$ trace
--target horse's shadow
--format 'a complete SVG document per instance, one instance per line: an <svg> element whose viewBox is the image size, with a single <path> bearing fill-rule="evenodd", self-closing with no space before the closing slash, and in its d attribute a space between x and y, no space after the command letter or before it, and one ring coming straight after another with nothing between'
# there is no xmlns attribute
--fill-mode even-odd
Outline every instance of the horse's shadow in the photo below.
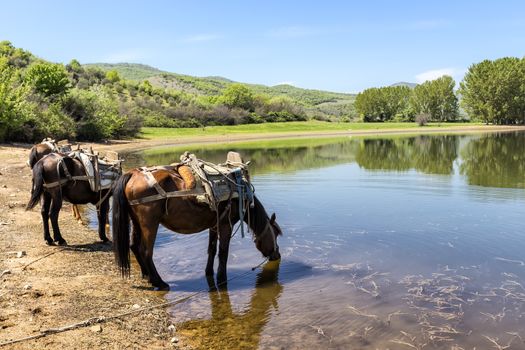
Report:
<svg viewBox="0 0 525 350"><path fill-rule="evenodd" d="M81 244L69 244L66 246L62 246L62 250L81 252L110 252L112 251L112 247L111 242L107 242L97 241L97 242Z"/></svg>

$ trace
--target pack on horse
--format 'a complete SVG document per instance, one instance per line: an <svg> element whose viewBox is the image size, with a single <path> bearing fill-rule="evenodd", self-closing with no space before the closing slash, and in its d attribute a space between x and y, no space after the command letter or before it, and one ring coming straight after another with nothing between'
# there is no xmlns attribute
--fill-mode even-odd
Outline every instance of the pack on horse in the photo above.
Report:
<svg viewBox="0 0 525 350"><path fill-rule="evenodd" d="M42 142L33 146L30 150L29 159L28 157L27 165L32 169L37 162L41 159L48 154L53 153L59 153L63 154L67 153L71 151L71 147L67 141L67 140L56 142L51 138L45 138ZM72 209L73 217L80 223L82 223L80 212L77 205L73 204Z"/></svg>
<svg viewBox="0 0 525 350"><path fill-rule="evenodd" d="M103 242L107 242L106 230L107 216L109 209L109 198L111 194L111 183L121 175L120 159L108 167L107 175L103 178L101 173L88 174L88 170L81 160L85 160L88 155L80 157L82 152L78 151L76 157L67 156L56 153L50 153L34 164L31 194L31 198L25 210L31 210L40 200L44 231L44 238L47 244L52 245L56 242L60 245L67 244L60 232L58 221L59 212L61 208L63 199L73 204L84 204L91 203L95 205L97 209L99 228L99 237ZM99 162L96 156L92 156L94 167L98 167ZM49 221L51 221L54 236L51 240L49 228ZM109 180L109 185L101 185L102 178L107 184Z"/></svg>
<svg viewBox="0 0 525 350"><path fill-rule="evenodd" d="M276 238L283 233L275 220L275 214L269 217L260 201L254 196L247 176L239 177L240 167L233 171L217 172L213 180L203 171L203 163L191 155L185 154L181 159L181 163L170 166L134 169L122 175L113 188L113 245L117 262L123 275L129 275L130 267L130 248L140 266L143 277L148 278L151 284L161 290L168 290L169 286L160 278L153 261L153 250L158 228L160 224L172 231L184 234L193 234L209 228L208 259L205 272L207 276L214 276L213 266L219 240L217 281L224 284L227 279L226 268L230 241L232 234L232 227L241 219L247 222L252 231L256 247L263 255L271 260L281 259ZM236 152L238 161L229 163L230 167L245 166ZM219 187L228 188L221 195L217 195ZM130 220L133 228L130 246Z"/></svg>

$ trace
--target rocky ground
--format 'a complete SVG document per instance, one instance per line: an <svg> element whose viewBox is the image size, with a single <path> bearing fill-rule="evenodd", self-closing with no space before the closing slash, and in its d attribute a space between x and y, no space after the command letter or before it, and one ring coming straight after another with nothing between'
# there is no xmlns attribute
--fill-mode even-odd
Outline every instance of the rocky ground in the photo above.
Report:
<svg viewBox="0 0 525 350"><path fill-rule="evenodd" d="M48 246L44 244L39 206L31 211L25 211L25 206L29 198L31 183L31 172L25 163L29 149L25 147L0 146L0 347L7 349L37 349L50 348L71 349L188 348L179 341L175 327L170 325L170 320L165 308L154 309L118 319L65 332L1 347L2 343L14 339L37 335L44 329L67 326L93 317L113 315L165 302L163 293L153 291L148 283L136 275L128 279L122 279L115 266L110 244L102 244L98 239L98 233L72 219L70 204L64 204L59 219L63 237L68 241L68 247Z"/></svg>

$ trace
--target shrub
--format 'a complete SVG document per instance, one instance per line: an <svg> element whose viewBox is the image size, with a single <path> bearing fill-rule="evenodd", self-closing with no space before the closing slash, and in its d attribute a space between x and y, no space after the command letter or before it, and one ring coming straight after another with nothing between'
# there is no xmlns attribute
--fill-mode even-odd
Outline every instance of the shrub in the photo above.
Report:
<svg viewBox="0 0 525 350"><path fill-rule="evenodd" d="M416 114L415 120L418 126L423 126L427 125L430 119L430 115L426 113L422 113L417 115Z"/></svg>

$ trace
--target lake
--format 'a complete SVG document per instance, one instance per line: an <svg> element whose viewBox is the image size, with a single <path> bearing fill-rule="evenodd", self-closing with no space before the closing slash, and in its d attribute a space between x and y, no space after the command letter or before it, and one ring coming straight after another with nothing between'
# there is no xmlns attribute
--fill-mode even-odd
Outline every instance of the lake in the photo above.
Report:
<svg viewBox="0 0 525 350"><path fill-rule="evenodd" d="M402 136L388 137L280 140L249 143L150 149L125 155L127 167L166 164L177 161L182 151L187 150L208 161L219 163L224 161L228 150L238 151L249 161L256 193L269 213L275 212L284 234L279 240L282 257L280 264L272 263L252 271L263 259L248 236L243 239L239 233L233 238L228 266L230 281L227 290L202 293L169 309L179 333L192 338L201 348L331 349L487 349L510 344L509 349L525 349L525 133L503 133L499 134ZM208 288L204 272L208 240L206 232L187 236L174 234L163 229L159 233L154 258L160 273L172 289L165 297L173 301Z"/></svg>

